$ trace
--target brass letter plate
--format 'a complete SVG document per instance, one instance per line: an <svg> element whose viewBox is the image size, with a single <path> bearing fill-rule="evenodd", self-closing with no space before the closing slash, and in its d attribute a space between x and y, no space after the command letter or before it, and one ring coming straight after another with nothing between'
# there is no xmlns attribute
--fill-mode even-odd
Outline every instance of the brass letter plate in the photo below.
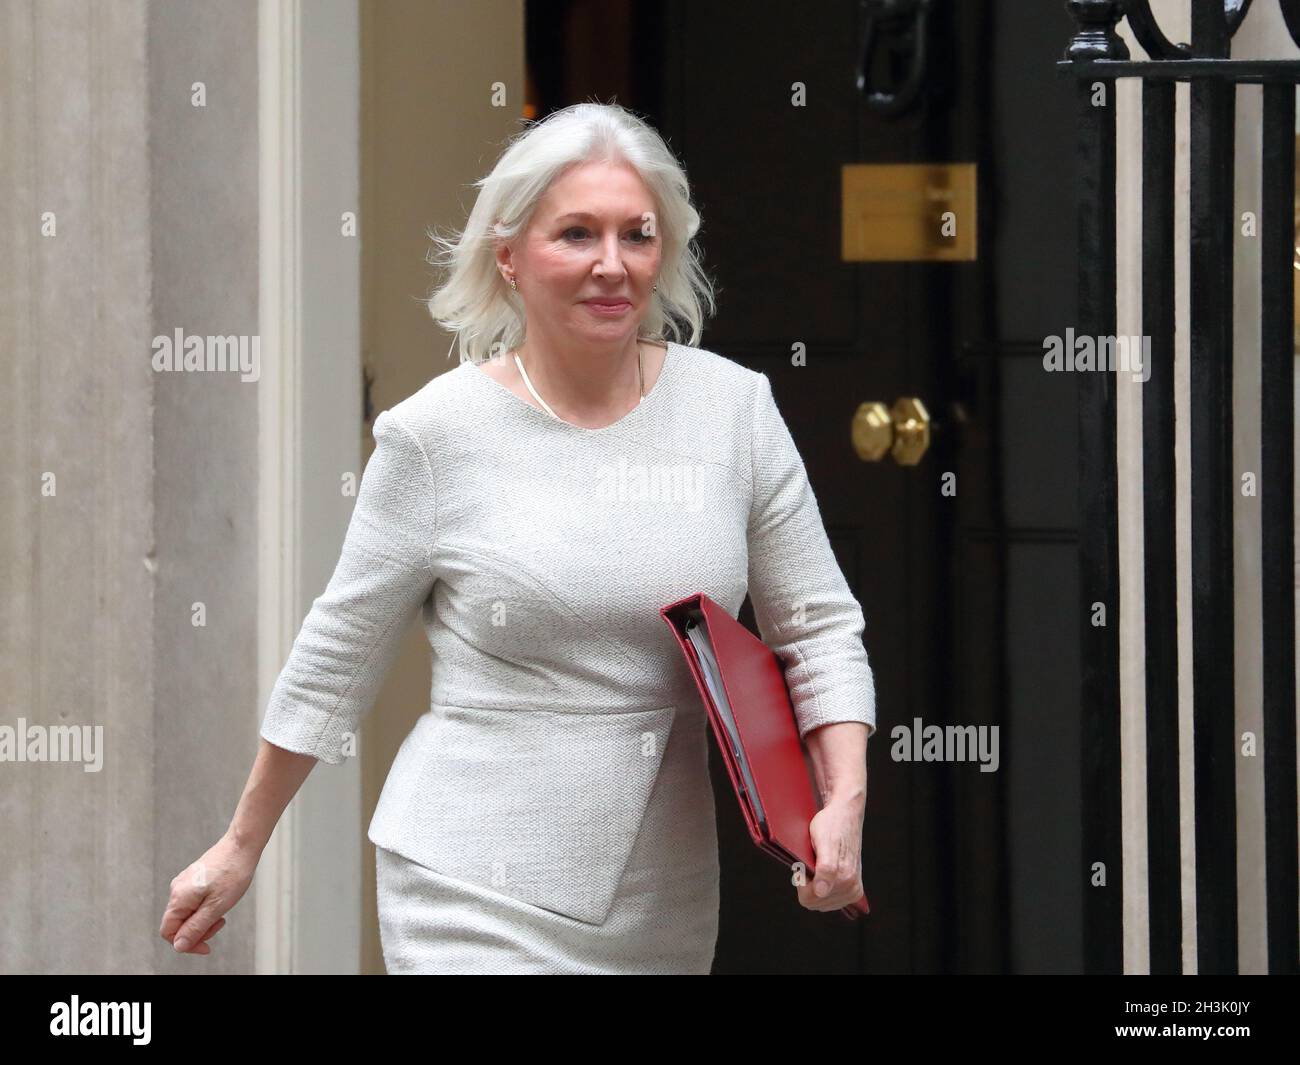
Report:
<svg viewBox="0 0 1300 1065"><path fill-rule="evenodd" d="M842 166L842 261L975 261L977 248L976 217L976 163L951 163L947 164L851 164Z"/></svg>

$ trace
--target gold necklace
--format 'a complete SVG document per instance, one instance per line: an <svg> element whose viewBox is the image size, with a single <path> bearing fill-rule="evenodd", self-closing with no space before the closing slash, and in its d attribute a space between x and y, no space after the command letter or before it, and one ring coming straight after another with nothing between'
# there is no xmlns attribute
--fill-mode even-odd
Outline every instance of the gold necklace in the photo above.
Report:
<svg viewBox="0 0 1300 1065"><path fill-rule="evenodd" d="M545 410L554 417L562 421L538 393L532 384L523 365L519 352L515 351L514 356L515 361L525 385L530 393ZM645 393L643 369L643 355L642 350L638 341L638 371L640 394L639 402L645 398Z"/></svg>

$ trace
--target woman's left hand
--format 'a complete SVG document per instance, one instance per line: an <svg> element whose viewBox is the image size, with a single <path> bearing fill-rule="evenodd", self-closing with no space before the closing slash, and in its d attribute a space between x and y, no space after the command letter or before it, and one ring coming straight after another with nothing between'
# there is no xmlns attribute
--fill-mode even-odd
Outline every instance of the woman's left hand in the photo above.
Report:
<svg viewBox="0 0 1300 1065"><path fill-rule="evenodd" d="M799 901L805 908L821 911L832 911L848 906L864 896L861 874L861 846L864 805L861 801L838 801L831 799L810 821L810 833L815 854L815 876L806 883L797 886Z"/></svg>

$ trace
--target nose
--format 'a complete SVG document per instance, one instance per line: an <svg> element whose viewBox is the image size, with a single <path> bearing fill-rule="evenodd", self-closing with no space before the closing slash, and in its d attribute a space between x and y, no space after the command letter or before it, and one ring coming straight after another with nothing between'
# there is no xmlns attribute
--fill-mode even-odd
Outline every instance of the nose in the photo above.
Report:
<svg viewBox="0 0 1300 1065"><path fill-rule="evenodd" d="M618 233L614 233L605 237L600 246L600 253L594 266L594 272L599 276L620 279L627 272L621 260L620 237Z"/></svg>

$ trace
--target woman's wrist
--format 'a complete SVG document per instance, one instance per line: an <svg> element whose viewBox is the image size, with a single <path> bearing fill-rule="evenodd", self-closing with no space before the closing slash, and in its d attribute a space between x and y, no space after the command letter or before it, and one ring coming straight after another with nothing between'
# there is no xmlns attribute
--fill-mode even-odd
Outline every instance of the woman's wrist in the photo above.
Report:
<svg viewBox="0 0 1300 1065"><path fill-rule="evenodd" d="M824 800L824 806L840 806L859 811L865 809L866 791L865 780L860 784L844 785L830 788Z"/></svg>

